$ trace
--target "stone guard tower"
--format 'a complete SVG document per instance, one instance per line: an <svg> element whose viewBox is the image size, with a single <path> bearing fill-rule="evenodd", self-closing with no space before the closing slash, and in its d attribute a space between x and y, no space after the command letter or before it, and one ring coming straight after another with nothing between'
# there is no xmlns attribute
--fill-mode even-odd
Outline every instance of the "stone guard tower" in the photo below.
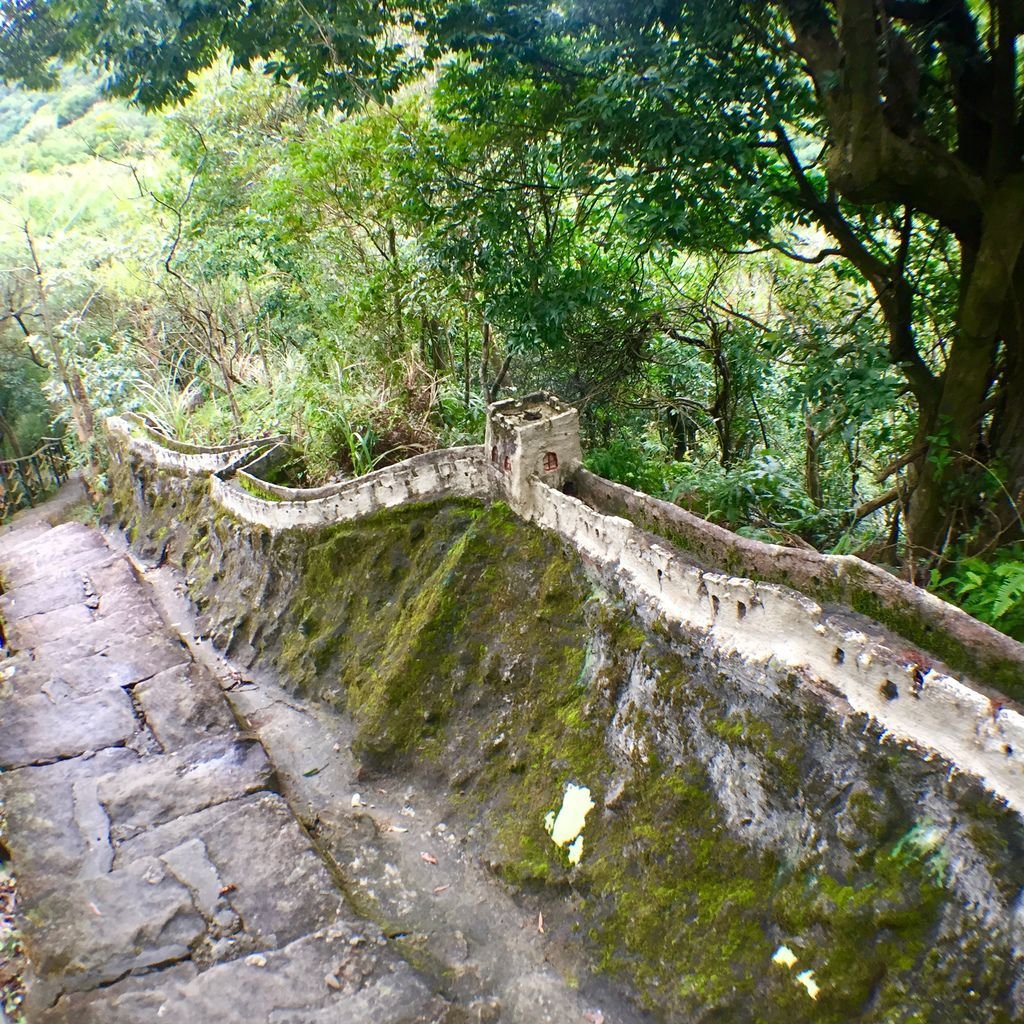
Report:
<svg viewBox="0 0 1024 1024"><path fill-rule="evenodd" d="M491 405L488 410L485 447L499 491L513 507L522 508L531 503L530 481L536 478L559 489L572 473L582 456L579 429L579 416L576 409L547 393L538 393L521 398L502 401Z"/></svg>

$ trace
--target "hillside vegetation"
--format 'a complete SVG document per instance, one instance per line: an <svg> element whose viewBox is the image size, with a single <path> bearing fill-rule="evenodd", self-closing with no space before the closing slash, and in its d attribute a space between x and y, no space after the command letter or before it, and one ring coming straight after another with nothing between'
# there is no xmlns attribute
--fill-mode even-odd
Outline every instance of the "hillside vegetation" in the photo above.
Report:
<svg viewBox="0 0 1024 1024"><path fill-rule="evenodd" d="M361 472L433 447L479 440L487 401L545 387L581 407L590 468L759 537L864 555L932 586L1003 629L1024 637L1024 449L1021 248L1018 21L1000 4L898 4L880 21L853 0L726 4L431 4L428 10L337 5L280 4L273 12L173 8L141 43L127 13L83 0L63 5L33 0L0 31L0 68L13 85L0 96L0 225L5 313L0 329L0 412L6 454L29 449L57 415L87 461L97 460L96 425L111 410L140 409L180 439L217 442L260 431L287 431L297 442L288 478L304 485ZM70 66L104 66L103 81Z"/></svg>

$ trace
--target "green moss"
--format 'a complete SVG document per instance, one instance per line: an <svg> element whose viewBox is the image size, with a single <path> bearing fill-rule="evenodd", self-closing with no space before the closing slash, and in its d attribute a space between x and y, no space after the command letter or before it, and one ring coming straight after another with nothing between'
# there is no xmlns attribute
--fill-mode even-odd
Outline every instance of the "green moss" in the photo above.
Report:
<svg viewBox="0 0 1024 1024"><path fill-rule="evenodd" d="M368 762L430 751L430 740L444 730L456 701L469 700L486 707L522 691L533 681L579 676L584 648L583 618L577 612L584 596L564 553L548 534L521 526L506 506L465 502L407 508L324 530L306 552L302 582L290 606L282 638L280 665L309 691L349 706L358 726L356 749ZM495 646L495 630L504 638Z"/></svg>
<svg viewBox="0 0 1024 1024"><path fill-rule="evenodd" d="M550 535L517 520L505 507L459 502L409 507L318 531L266 535L209 510L200 491L184 495L154 488L145 531L159 530L184 508L198 529L183 556L198 592L215 608L225 635L259 624L261 646L285 679L314 698L348 707L356 725L356 750L366 766L440 775L452 793L452 821L489 837L484 855L511 883L535 889L547 919L569 894L581 944L599 968L629 981L657 1018L778 1024L942 1020L949 1004L971 1022L1003 1022L995 995L973 1013L965 993L1008 993L1014 967L987 937L948 932L941 921L949 908L942 853L930 826L899 808L873 808L906 772L908 755L887 747L863 756L864 792L850 793L844 811L855 853L836 837L835 779L820 781L805 744L846 744L836 720L805 697L796 677L781 686L772 713L692 652L669 630L650 630L592 586L578 560ZM722 809L707 766L715 750L727 749L764 790L782 835L799 821L809 840L797 863L784 862L764 837L756 847ZM568 781L589 786L596 806L586 821L583 861L574 869L543 829L545 812L557 809ZM1009 829L998 814L974 813L965 799L972 827L995 857L1012 854ZM651 699L622 707L625 681L643 678L650 685ZM822 992L815 1002L795 980L796 970L813 970ZM795 951L800 965L791 971L770 962L781 942ZM264 609L261 589L274 571L285 593ZM216 586L222 572L233 586Z"/></svg>
<svg viewBox="0 0 1024 1024"><path fill-rule="evenodd" d="M284 499L269 488L263 486L261 481L249 475L236 475L235 479L245 491L263 500L274 502L279 502Z"/></svg>

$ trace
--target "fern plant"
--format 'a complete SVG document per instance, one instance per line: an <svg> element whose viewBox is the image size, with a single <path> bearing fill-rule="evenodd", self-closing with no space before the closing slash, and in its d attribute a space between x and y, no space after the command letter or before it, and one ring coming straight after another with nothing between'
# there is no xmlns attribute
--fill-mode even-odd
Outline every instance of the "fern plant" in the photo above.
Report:
<svg viewBox="0 0 1024 1024"><path fill-rule="evenodd" d="M1024 641L1024 547L1018 545L996 552L989 561L976 556L966 558L957 563L952 573L942 579L937 571L933 572L932 589L941 595L952 599L970 614L1018 640Z"/></svg>

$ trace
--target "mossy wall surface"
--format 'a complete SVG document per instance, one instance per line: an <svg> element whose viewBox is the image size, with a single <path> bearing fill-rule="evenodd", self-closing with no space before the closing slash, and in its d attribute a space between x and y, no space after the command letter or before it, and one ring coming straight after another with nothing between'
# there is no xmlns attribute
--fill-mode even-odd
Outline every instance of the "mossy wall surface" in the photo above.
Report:
<svg viewBox="0 0 1024 1024"><path fill-rule="evenodd" d="M877 729L789 678L703 648L698 638L639 621L617 596L602 589L556 538L518 520L503 506L464 502L412 507L321 530L269 534L212 512L203 485L137 465L113 472L118 509L141 551L180 562L209 634L240 660L273 665L286 683L310 697L348 711L356 725L356 748L368 771L401 771L438 780L450 794L452 820L479 837L481 857L543 908L548 931L584 948L594 968L623 981L659 1021L1005 1023L1020 1018L1024 995L1016 949L1024 946L1020 896L1024 882L1024 835L1020 820L946 765L884 740ZM558 808L567 782L589 786L596 806L586 821L582 861L574 868L544 830L544 814ZM781 944L798 959L792 968L771 962ZM812 970L817 999L796 978Z"/></svg>

